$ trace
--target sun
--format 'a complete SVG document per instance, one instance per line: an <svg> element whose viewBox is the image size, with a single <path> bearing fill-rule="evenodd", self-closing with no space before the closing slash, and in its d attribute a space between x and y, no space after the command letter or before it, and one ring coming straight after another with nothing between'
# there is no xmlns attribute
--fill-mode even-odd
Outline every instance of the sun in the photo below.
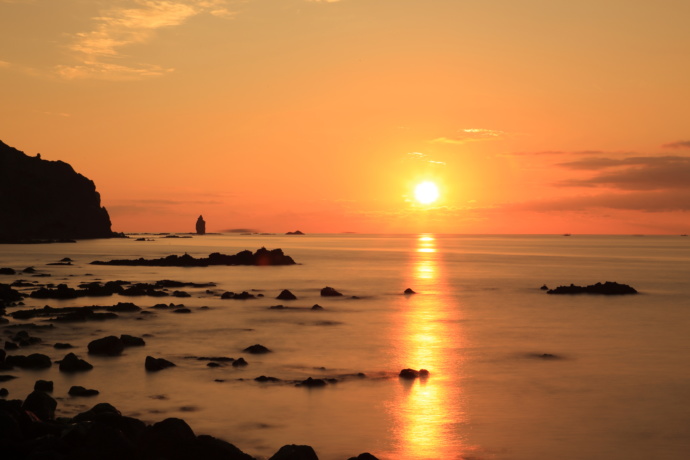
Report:
<svg viewBox="0 0 690 460"><path fill-rule="evenodd" d="M439 197L439 190L435 183L428 181L426 181L421 183L416 186L414 194L417 201L422 204L430 204L436 201Z"/></svg>

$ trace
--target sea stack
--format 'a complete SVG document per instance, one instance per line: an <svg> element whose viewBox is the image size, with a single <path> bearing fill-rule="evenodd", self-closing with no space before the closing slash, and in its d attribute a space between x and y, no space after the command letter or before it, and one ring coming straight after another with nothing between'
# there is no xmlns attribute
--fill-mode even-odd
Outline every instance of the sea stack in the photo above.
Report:
<svg viewBox="0 0 690 460"><path fill-rule="evenodd" d="M199 235L204 235L206 232L206 224L204 220L202 215L200 215L196 223L196 233Z"/></svg>
<svg viewBox="0 0 690 460"><path fill-rule="evenodd" d="M118 236L111 231L111 222L107 210L101 206L100 197L93 181L76 172L70 165L61 161L50 161L41 159L40 154L32 158L0 141L0 223L0 242L23 242L35 240L54 240L100 238L108 238Z"/></svg>

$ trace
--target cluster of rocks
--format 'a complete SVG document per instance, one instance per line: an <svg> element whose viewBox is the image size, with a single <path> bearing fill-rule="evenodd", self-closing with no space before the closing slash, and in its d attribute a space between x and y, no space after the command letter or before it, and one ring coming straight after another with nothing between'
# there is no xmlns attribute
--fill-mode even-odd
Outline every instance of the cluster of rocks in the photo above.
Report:
<svg viewBox="0 0 690 460"><path fill-rule="evenodd" d="M229 255L218 253L212 253L206 258L196 258L186 253L182 256L172 255L157 259L125 259L106 261L94 261L90 264L101 265L147 266L201 267L222 265L224 266L247 265L256 265L260 266L271 265L294 265L295 261L289 256L285 255L281 248L270 250L262 247L254 253L248 250L242 251L234 255Z"/></svg>
<svg viewBox="0 0 690 460"><path fill-rule="evenodd" d="M569 286L560 286L554 289L549 289L545 286L542 286L542 290L546 290L548 294L592 294L615 295L638 294L637 290L628 285L607 281L604 283L599 282L593 285L583 286L579 286L572 284Z"/></svg>
<svg viewBox="0 0 690 460"><path fill-rule="evenodd" d="M138 459L180 460L194 458L209 460L255 460L252 456L242 451L231 443L208 435L197 435L183 419L171 418L149 425L138 419L126 416L109 403L100 403L73 417L56 417L57 401L47 393L52 392L52 384L48 387L37 382L36 389L23 400L0 400L0 445L3 459L97 459L113 460L125 458ZM284 445L268 460L319 460L313 447L302 445ZM377 460L370 453L364 453L350 460ZM83 391L73 386L69 391L76 394Z"/></svg>

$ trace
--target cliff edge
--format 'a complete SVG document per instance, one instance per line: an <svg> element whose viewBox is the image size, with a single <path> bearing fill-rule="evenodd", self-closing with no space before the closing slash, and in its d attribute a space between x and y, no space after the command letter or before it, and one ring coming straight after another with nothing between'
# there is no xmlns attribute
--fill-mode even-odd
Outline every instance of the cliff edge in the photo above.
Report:
<svg viewBox="0 0 690 460"><path fill-rule="evenodd" d="M73 168L65 162L41 160L40 155L32 158L0 141L0 242L24 242L34 240L105 238L121 236L112 232L110 218L107 211L100 203L100 196L93 181L75 172Z"/></svg>

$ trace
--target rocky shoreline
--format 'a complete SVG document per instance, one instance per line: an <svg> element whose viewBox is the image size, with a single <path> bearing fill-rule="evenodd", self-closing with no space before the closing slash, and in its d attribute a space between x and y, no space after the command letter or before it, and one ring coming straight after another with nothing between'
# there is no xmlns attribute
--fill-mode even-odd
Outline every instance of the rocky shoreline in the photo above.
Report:
<svg viewBox="0 0 690 460"><path fill-rule="evenodd" d="M256 460L229 442L207 435L196 435L191 427L181 418L171 418L149 425L138 419L124 415L110 403L100 403L73 417L61 417L56 413L58 402L48 393L52 392L52 382L37 381L33 392L23 400L0 400L0 456L5 460L37 460L88 459L111 460L129 459L138 460L182 460L193 459L216 460ZM318 456L310 445L284 445L268 460L318 460ZM363 453L348 460L377 460L374 455Z"/></svg>

